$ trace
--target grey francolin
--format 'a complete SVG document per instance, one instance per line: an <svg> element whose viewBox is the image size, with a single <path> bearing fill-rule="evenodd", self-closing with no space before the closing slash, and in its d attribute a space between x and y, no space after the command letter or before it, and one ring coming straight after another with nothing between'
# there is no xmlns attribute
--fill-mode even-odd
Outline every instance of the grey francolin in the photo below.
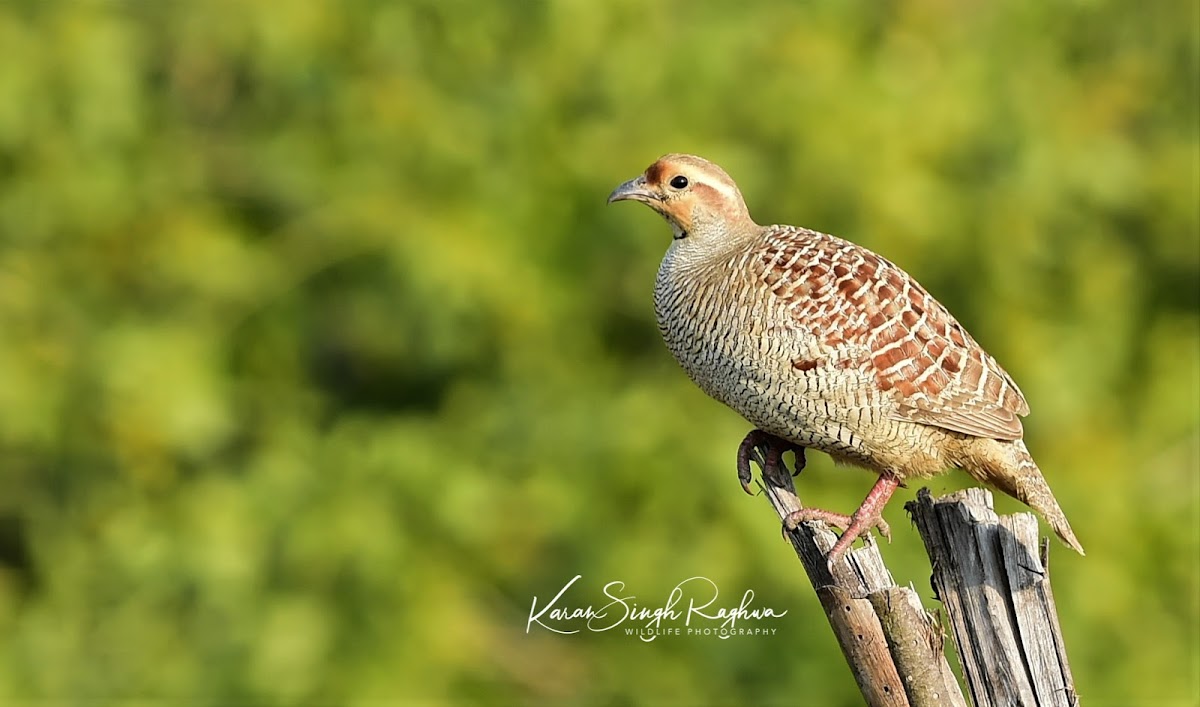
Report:
<svg viewBox="0 0 1200 707"><path fill-rule="evenodd" d="M1067 545L1084 553L1065 516L1023 442L1021 418L1029 407L1014 381L941 304L899 267L869 250L830 235L787 225L760 226L753 221L737 185L720 167L694 155L668 154L651 165L643 174L616 187L607 201L633 200L643 202L668 220L674 238L660 266L654 289L655 314L665 343L692 380L710 396L734 409L756 427L739 449L739 475L748 490L750 451L764 445L768 465L778 463L783 450L794 449L801 468L805 447L826 452L836 461L872 469L880 478L852 516L805 508L786 520L791 529L801 521L819 519L846 530L828 555L831 567L858 537L874 526L888 534L880 513L896 488L908 479L930 477L956 467L1018 499L1039 512Z"/></svg>

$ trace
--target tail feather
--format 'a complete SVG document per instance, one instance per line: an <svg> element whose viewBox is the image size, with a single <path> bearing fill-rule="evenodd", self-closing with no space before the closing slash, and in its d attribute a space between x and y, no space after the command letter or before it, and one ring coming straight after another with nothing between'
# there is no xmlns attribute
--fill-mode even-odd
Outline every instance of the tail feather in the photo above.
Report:
<svg viewBox="0 0 1200 707"><path fill-rule="evenodd" d="M1021 439L1010 443L1001 443L1007 448L1009 458L1005 464L985 464L986 474L984 480L996 488L1021 501L1040 514L1047 522L1063 542L1081 555L1085 554L1083 547L1076 537L1068 521L1041 472Z"/></svg>

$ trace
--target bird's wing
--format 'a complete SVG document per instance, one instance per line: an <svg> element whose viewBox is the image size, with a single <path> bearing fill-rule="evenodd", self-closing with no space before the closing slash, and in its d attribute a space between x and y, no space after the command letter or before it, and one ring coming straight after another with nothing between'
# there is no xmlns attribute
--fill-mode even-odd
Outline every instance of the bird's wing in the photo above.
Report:
<svg viewBox="0 0 1200 707"><path fill-rule="evenodd" d="M908 274L885 259L855 244L825 234L789 227L777 227L770 232L759 259L763 280L775 296L786 301L799 327L808 330L833 351L849 347L865 352L857 363L875 381L880 390L896 395L899 405L895 417L975 436L1007 440L1021 439L1023 432L1020 417L1029 413L1027 402L1013 380L949 313Z"/></svg>

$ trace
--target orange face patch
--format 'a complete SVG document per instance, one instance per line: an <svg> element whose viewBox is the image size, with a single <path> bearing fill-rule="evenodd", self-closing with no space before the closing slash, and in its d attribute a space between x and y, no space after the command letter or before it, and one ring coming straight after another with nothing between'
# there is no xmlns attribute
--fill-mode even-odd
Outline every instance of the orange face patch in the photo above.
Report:
<svg viewBox="0 0 1200 707"><path fill-rule="evenodd" d="M661 185L664 171L667 170L663 160L658 160L647 168L645 174L645 178L648 184L657 185Z"/></svg>

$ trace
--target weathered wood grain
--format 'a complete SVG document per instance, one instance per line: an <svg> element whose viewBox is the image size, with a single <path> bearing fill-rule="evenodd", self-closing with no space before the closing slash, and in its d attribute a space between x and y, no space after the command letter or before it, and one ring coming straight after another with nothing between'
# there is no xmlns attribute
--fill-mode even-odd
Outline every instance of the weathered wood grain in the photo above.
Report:
<svg viewBox="0 0 1200 707"><path fill-rule="evenodd" d="M916 593L912 588L892 586L872 591L869 598L881 622L893 660L912 707L927 707L935 705L966 707L967 703L944 654L944 638L940 623L924 610Z"/></svg>
<svg viewBox="0 0 1200 707"><path fill-rule="evenodd" d="M981 488L971 488L936 500L923 488L915 501L907 505L928 552L933 569L932 585L947 612L974 707L1075 707L1079 704L1066 656L1046 566L1039 556L1037 520L1029 513L999 518L993 510L991 493Z"/></svg>
<svg viewBox="0 0 1200 707"><path fill-rule="evenodd" d="M826 565L826 555L837 539L824 523L808 521L787 535L811 582L868 707L927 707L932 705L967 706L943 653L941 628L922 608L914 590L896 586L872 539L862 548L852 550L830 572ZM781 520L801 507L790 474L784 472L779 479L762 474L764 492Z"/></svg>

